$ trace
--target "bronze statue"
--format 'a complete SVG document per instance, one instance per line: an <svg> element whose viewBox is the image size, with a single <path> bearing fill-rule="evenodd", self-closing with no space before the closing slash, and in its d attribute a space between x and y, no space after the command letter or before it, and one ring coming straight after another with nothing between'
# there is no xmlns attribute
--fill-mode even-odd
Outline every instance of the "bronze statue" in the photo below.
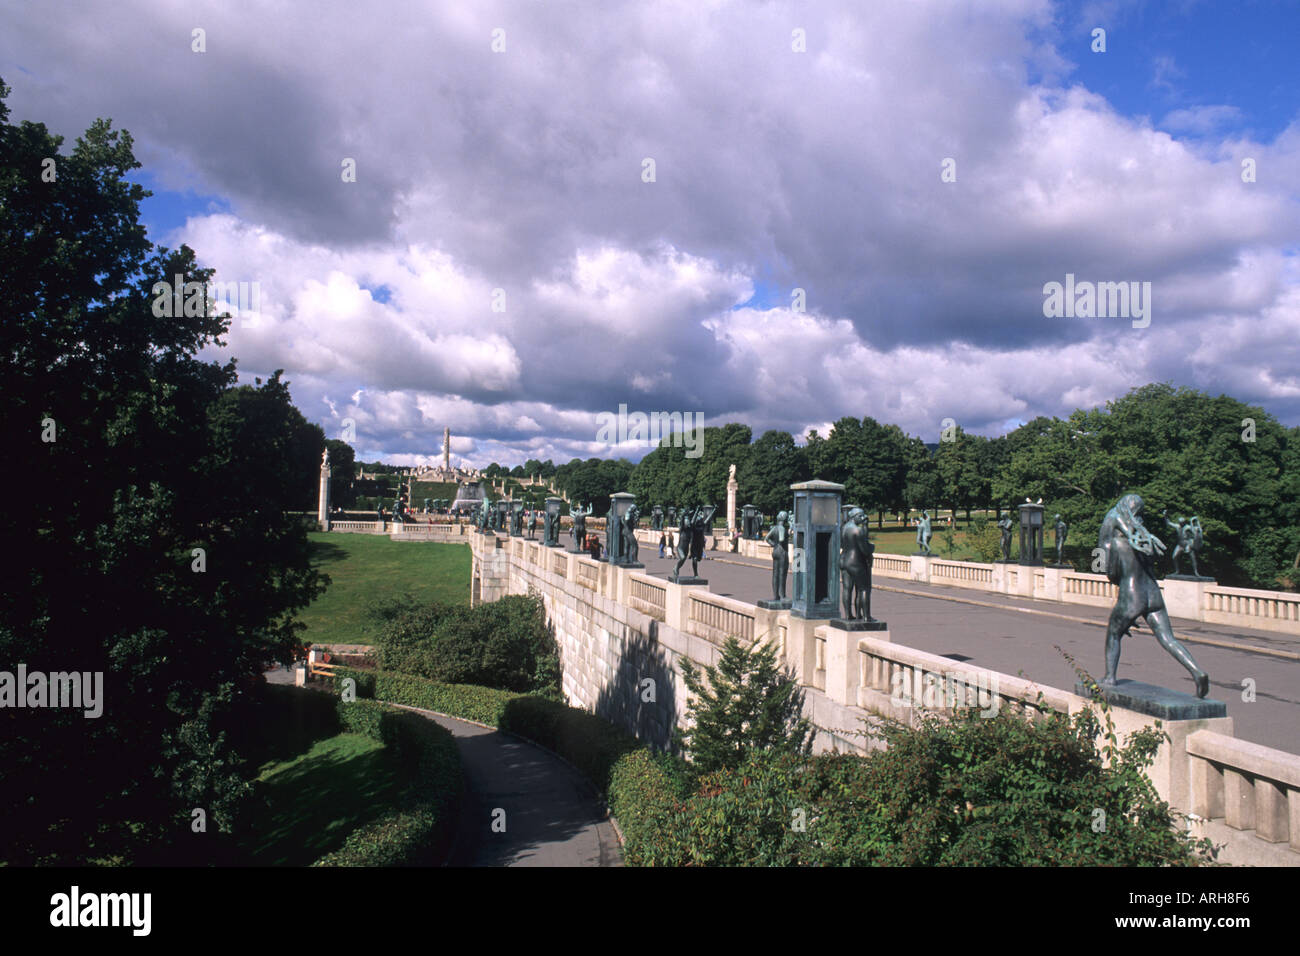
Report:
<svg viewBox="0 0 1300 956"><path fill-rule="evenodd" d="M786 600L786 581L789 563L788 544L790 531L786 523L788 518L787 512L782 511L777 514L776 520L765 539L772 547L772 598L773 602Z"/></svg>
<svg viewBox="0 0 1300 956"><path fill-rule="evenodd" d="M874 548L869 539L868 525L865 519L865 513L861 508L853 507L841 529L841 552L840 556L841 588L845 620L875 621L870 612L871 582Z"/></svg>
<svg viewBox="0 0 1300 956"><path fill-rule="evenodd" d="M1139 617L1144 617L1159 642L1194 678L1197 698L1204 698L1208 692L1210 678L1198 666L1186 648L1175 638L1161 591L1153 570L1156 552L1164 553L1166 546L1144 526L1141 516L1144 506L1140 495L1130 493L1123 496L1107 513L1101 525L1098 542L1107 576L1119 588L1116 604L1110 615L1105 646L1106 672L1101 684L1107 687L1115 687L1122 640Z"/></svg>
<svg viewBox="0 0 1300 956"><path fill-rule="evenodd" d="M1010 509L1008 508L1007 512L997 523L1001 535L1000 544L1002 552L1002 561L1010 563L1010 550L1014 532L1014 523Z"/></svg>
<svg viewBox="0 0 1300 956"><path fill-rule="evenodd" d="M585 526L586 517L592 513L593 508L580 506L571 510L572 524L571 532L575 544L574 551L580 551L584 549L586 535Z"/></svg>
<svg viewBox="0 0 1300 956"><path fill-rule="evenodd" d="M1063 558L1063 548L1068 532L1068 526L1059 513L1054 516L1055 544L1058 558L1057 567L1061 567L1064 565Z"/></svg>
<svg viewBox="0 0 1300 956"><path fill-rule="evenodd" d="M1178 543L1171 556L1175 575L1179 575L1179 556L1184 553L1190 558L1193 576L1200 577L1197 562L1197 553L1203 548L1203 532L1198 516L1194 516L1189 520L1180 516L1177 525L1169 521L1166 513L1162 511L1162 515L1168 527L1175 530L1178 536Z"/></svg>
<svg viewBox="0 0 1300 956"><path fill-rule="evenodd" d="M621 549L626 564L636 564L639 554L639 545L635 533L639 518L639 510L634 503L625 514L620 532L623 538L622 548Z"/></svg>
<svg viewBox="0 0 1300 956"><path fill-rule="evenodd" d="M673 581L679 580L681 567L689 556L692 562L692 577L698 577L698 563L704 553L706 531L711 525L713 517L717 510L716 506L705 506L686 511L683 515L678 542L679 558L673 574Z"/></svg>
<svg viewBox="0 0 1300 956"><path fill-rule="evenodd" d="M929 541L931 537L931 519L927 510L922 512L922 518L918 519L916 540L919 549L918 554L930 555L932 553L929 546Z"/></svg>

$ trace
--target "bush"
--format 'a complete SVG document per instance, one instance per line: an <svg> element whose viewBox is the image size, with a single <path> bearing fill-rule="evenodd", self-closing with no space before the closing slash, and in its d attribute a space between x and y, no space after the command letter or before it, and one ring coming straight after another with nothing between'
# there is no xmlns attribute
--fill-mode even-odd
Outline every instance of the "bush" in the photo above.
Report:
<svg viewBox="0 0 1300 956"><path fill-rule="evenodd" d="M978 514L972 517L966 538L967 543L975 552L980 562L992 563L1001 555L1001 537L1000 532L995 523L989 521L987 515Z"/></svg>
<svg viewBox="0 0 1300 956"><path fill-rule="evenodd" d="M629 865L658 866L681 866L688 861L685 804L690 794L687 772L681 760L668 754L655 755L643 749L626 754L617 761L611 773L608 795L610 812L617 819L624 838L624 860Z"/></svg>
<svg viewBox="0 0 1300 956"><path fill-rule="evenodd" d="M776 649L768 643L746 648L734 637L727 638L717 665L709 665L700 670L690 659L682 657L681 672L692 698L686 712L691 729L676 732L678 743L687 750L695 772L701 774L741 765L751 751L771 749L806 754L811 747L812 729L809 721L801 716L804 695L792 674L782 672L776 660Z"/></svg>
<svg viewBox="0 0 1300 956"><path fill-rule="evenodd" d="M418 606L406 598L371 608L371 618L379 625L377 638L379 667L447 683L471 684L560 698L560 668L558 647L546 619L545 608L539 595L513 595L472 607L434 603Z"/></svg>
<svg viewBox="0 0 1300 956"><path fill-rule="evenodd" d="M342 691L344 679L352 678L356 683L356 693L359 698L373 699L426 709L494 726L499 726L506 705L523 695L491 688L469 685L446 684L407 674L340 667L335 670L334 685L336 690Z"/></svg>
<svg viewBox="0 0 1300 956"><path fill-rule="evenodd" d="M381 740L412 773L408 792L400 807L350 834L341 848L318 859L314 866L388 866L437 864L451 841L458 816L463 783L459 753L452 734L436 723L413 713L396 711L375 701L360 700L337 705L340 723L345 730Z"/></svg>

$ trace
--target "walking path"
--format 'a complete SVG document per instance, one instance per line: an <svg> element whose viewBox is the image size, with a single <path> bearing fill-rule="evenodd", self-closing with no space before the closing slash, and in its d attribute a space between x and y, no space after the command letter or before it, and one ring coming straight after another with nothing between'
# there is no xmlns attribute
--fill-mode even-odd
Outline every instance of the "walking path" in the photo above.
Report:
<svg viewBox="0 0 1300 956"><path fill-rule="evenodd" d="M448 862L451 866L526 866L571 867L623 865L618 838L588 782L575 770L553 754L518 738L488 727L414 708L408 707L449 729L459 746L468 792L461 818L457 841Z"/></svg>

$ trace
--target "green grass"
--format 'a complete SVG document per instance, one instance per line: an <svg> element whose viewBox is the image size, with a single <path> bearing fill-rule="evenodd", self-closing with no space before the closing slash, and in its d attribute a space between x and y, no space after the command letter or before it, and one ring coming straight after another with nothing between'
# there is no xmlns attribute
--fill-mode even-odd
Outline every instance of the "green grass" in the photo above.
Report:
<svg viewBox="0 0 1300 956"><path fill-rule="evenodd" d="M298 615L298 619L307 625L301 640L314 643L368 643L365 608L375 601L409 592L421 601L467 604L469 599L470 555L468 545L420 542L394 542L388 536L310 532L314 565L331 576L329 590Z"/></svg>
<svg viewBox="0 0 1300 956"><path fill-rule="evenodd" d="M394 758L379 741L355 733L344 733L316 741L307 752L293 758L264 765L258 778L258 805L251 825L246 831L244 849L251 866L305 866L341 846L350 832L389 811L403 793L403 775Z"/></svg>

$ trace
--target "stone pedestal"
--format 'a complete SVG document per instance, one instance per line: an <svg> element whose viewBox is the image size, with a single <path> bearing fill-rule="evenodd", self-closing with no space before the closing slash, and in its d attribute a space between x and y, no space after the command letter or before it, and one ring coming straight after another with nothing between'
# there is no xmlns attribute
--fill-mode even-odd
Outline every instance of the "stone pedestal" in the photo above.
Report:
<svg viewBox="0 0 1300 956"><path fill-rule="evenodd" d="M789 610L791 606L791 602L788 598L781 600L760 600L756 602L756 606L763 609L780 611L781 610Z"/></svg>
<svg viewBox="0 0 1300 956"><path fill-rule="evenodd" d="M825 693L835 702L845 706L858 706L858 690L863 682L861 656L858 649L858 643L864 631L871 631L874 638L888 640L887 624L879 621L847 621L840 619L833 619L817 629L816 636L825 640Z"/></svg>
<svg viewBox="0 0 1300 956"><path fill-rule="evenodd" d="M1186 693L1142 682L1129 680L1119 680L1114 687L1099 686L1101 696L1109 704L1166 721L1201 720L1227 717L1225 702L1206 698L1202 699ZM1074 692L1081 697L1088 698L1092 696L1091 687L1080 680L1075 686Z"/></svg>
<svg viewBox="0 0 1300 956"><path fill-rule="evenodd" d="M929 556L921 554L915 554L910 557L910 579L915 582L928 583L929 579Z"/></svg>
<svg viewBox="0 0 1300 956"><path fill-rule="evenodd" d="M1216 583L1213 578L1188 575L1169 575L1160 583L1166 607L1170 616L1198 620L1205 605L1205 588Z"/></svg>
<svg viewBox="0 0 1300 956"><path fill-rule="evenodd" d="M726 516L727 524L727 537L730 538L735 528L736 516L736 506L738 487L738 483L734 477L728 479L727 488Z"/></svg>
<svg viewBox="0 0 1300 956"><path fill-rule="evenodd" d="M675 579L670 575L668 580L679 585L708 585L707 579L685 575Z"/></svg>

